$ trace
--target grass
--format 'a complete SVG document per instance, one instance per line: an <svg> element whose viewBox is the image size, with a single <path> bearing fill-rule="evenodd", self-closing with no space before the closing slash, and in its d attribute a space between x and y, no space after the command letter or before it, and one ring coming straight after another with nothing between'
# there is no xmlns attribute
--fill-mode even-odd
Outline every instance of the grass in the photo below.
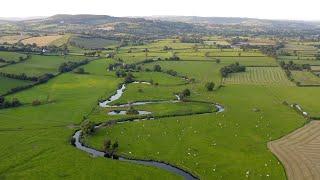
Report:
<svg viewBox="0 0 320 180"><path fill-rule="evenodd" d="M120 153L123 155L136 158L162 160L186 169L200 176L201 179L245 179L246 172L250 170L250 177L254 179L264 179L268 175L275 179L284 179L285 175L282 166L278 164L278 160L267 150L266 144L269 140L278 138L303 124L304 120L298 116L296 112L283 105L274 96L268 96L268 90L262 87L232 86L224 88L222 91L215 92L215 99L222 103L226 106L226 112L222 114L210 114L168 118L152 121L143 121L117 125L100 130L93 136L87 137L86 142L100 150L104 139L118 140L120 145ZM197 95L204 98L209 95L206 93ZM252 108L258 108L261 112L254 112Z"/></svg>
<svg viewBox="0 0 320 180"><path fill-rule="evenodd" d="M89 37L91 38L79 37L75 37L77 36L70 38L70 43L74 43L77 47L79 47L83 49L91 49L104 48L110 46L115 46L119 44L119 42L114 40L104 39L99 38L95 38Z"/></svg>
<svg viewBox="0 0 320 180"><path fill-rule="evenodd" d="M67 73L55 78L47 83L8 97L17 97L23 102L30 102L35 99L43 100L49 98L54 102L36 107L30 106L24 106L19 108L2 110L0 112L1 127L0 134L0 153L1 159L0 170L1 178L10 179L15 179L25 177L32 179L43 177L48 179L69 178L74 179L101 178L101 176L112 179L148 179L152 178L157 179L180 179L177 176L162 170L156 168L100 158L92 158L88 154L76 149L69 144L69 138L75 129L70 129L69 125L81 123L83 115L88 114L95 105L99 96L106 95L111 95L119 82L117 78L94 75L79 75L71 73Z"/></svg>
<svg viewBox="0 0 320 180"><path fill-rule="evenodd" d="M283 70L279 67L246 67L246 72L238 73L232 73L228 75L229 76L223 79L224 84L258 84L269 85L273 84L282 85L295 85L290 81L289 81L286 75Z"/></svg>
<svg viewBox="0 0 320 180"><path fill-rule="evenodd" d="M7 93L7 92L13 88L20 86L24 86L32 83L32 82L20 80L14 79L3 77L0 76L0 85L1 83L0 90L0 95L3 94Z"/></svg>
<svg viewBox="0 0 320 180"><path fill-rule="evenodd" d="M174 94L188 88L192 94L186 100L201 101L222 104L226 110L222 113L209 113L198 115L187 115L185 114L213 111L213 106L205 103L195 102L152 104L138 106L134 109L150 111L156 116L169 115L186 115L156 119L152 121L143 121L118 124L101 129L92 136L87 136L84 141L89 145L101 150L104 139L110 139L119 142L119 154L133 158L164 161L190 171L203 179L246 179L247 171L250 179L285 179L286 175L282 166L272 153L267 148L267 142L277 139L305 124L306 120L290 107L283 104L283 101L300 104L302 108L313 116L320 116L319 107L319 89L315 87L294 87L279 67L247 67L248 72L231 75L223 87L208 91L203 84L213 81L218 86L221 82L220 68L237 61L244 65L277 66L275 59L267 57L221 57L221 62L216 64L214 57L204 57L205 52L220 52L215 49L207 49L199 44L200 48L197 53L192 50L193 43L181 43L177 40L165 39L146 45L120 48L118 55L124 58L125 63L138 62L145 59L143 49L148 47L150 57L162 57L171 56L173 52L166 52L162 50L166 44L182 55L185 61L161 61L143 65L143 67L152 69L155 64L159 64L163 71L174 70L180 75L185 75L190 78L195 78L195 83L185 84L183 79L158 72L134 72L135 80L159 82L159 86L144 84L129 84L122 97L112 104L119 104L138 101L176 100ZM94 158L68 144L70 137L85 117L98 123L133 116L108 116L107 113L115 108L97 108L98 99L104 99L113 95L119 84L123 82L123 78L115 78L115 72L105 71L108 64L116 61L109 59L100 59L83 66L87 74L65 73L49 81L49 82L9 96L7 98L17 97L22 103L30 103L36 99L49 102L38 106L25 105L18 108L0 110L1 127L0 132L0 179L38 178L57 179L63 178L80 179L180 179L178 176L157 168L100 158ZM28 61L0 69L0 70L15 73L41 74L46 72L56 72L60 63L71 59L75 56L65 58L58 56L33 56ZM233 54L235 50L228 49L224 52ZM132 47L132 53L127 52Z"/></svg>
<svg viewBox="0 0 320 180"><path fill-rule="evenodd" d="M25 58L27 57L27 55L19 53L13 52L0 51L0 58L5 59L3 60L10 61L19 62L19 59L20 57Z"/></svg>
<svg viewBox="0 0 320 180"><path fill-rule="evenodd" d="M162 62L157 62L145 65L145 67L152 69L155 64L159 64L162 68L164 70L169 70L171 69L176 71L181 75L185 75L189 78L195 78L197 81L202 82L207 82L212 81L216 83L217 84L219 84L221 80L220 72L220 68L224 66L222 63L218 64L214 62L198 62L178 61L160 61Z"/></svg>
<svg viewBox="0 0 320 180"><path fill-rule="evenodd" d="M296 82L298 82L302 85L320 85L320 78L312 73L313 72L297 71L291 71L293 78Z"/></svg>
<svg viewBox="0 0 320 180"><path fill-rule="evenodd" d="M84 58L86 57L76 56L65 56L67 57L61 56L48 56L32 55L30 59L21 63L8 66L5 67L0 69L1 73L2 72L13 74L19 74L23 72L24 73L29 76L38 76L42 75L46 73L50 73L54 74L58 73L58 68L63 62L72 61L78 61L86 59Z"/></svg>

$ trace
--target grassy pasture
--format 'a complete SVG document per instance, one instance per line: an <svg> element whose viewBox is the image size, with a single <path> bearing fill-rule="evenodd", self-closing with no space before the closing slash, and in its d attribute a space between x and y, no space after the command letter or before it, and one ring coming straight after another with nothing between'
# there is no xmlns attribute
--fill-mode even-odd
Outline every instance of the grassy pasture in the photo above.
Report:
<svg viewBox="0 0 320 180"><path fill-rule="evenodd" d="M73 36L75 37L71 37L70 42L70 43L74 44L78 47L82 48L83 49L91 49L104 48L110 46L115 46L119 44L119 42L114 40L105 39L97 38L91 38L79 37Z"/></svg>
<svg viewBox="0 0 320 180"><path fill-rule="evenodd" d="M0 69L0 72L3 72L12 74L16 74L25 73L26 75L33 76L37 76L42 75L46 73L50 73L54 74L58 73L58 67L59 67L61 63L69 61L79 61L85 59L85 57L77 56L65 56L67 57L61 56L48 56L32 55L30 59L21 63L8 66L4 67Z"/></svg>
<svg viewBox="0 0 320 180"><path fill-rule="evenodd" d="M291 71L293 78L296 82L298 82L302 85L320 85L320 78L312 73L311 72L297 71Z"/></svg>
<svg viewBox="0 0 320 180"><path fill-rule="evenodd" d="M19 86L24 86L32 83L32 82L20 80L8 78L0 76L0 95L5 93L7 92L11 89Z"/></svg>
<svg viewBox="0 0 320 180"><path fill-rule="evenodd" d="M27 57L27 55L20 53L12 52L0 51L0 58L1 58L7 61L12 61L19 62L19 59L20 57L25 58Z"/></svg>
<svg viewBox="0 0 320 180"><path fill-rule="evenodd" d="M55 41L61 38L63 38L63 35L48 35L48 36L32 37L25 39L21 41L24 44L32 44L34 43L38 45L36 46L46 46Z"/></svg>
<svg viewBox="0 0 320 180"><path fill-rule="evenodd" d="M174 77L170 75L164 73L156 72L141 72L137 73L134 73L135 79L138 81L148 81L152 80L154 83L158 83L160 87L161 86L165 86L176 85L185 84L186 82L186 81L179 77Z"/></svg>
<svg viewBox="0 0 320 180"><path fill-rule="evenodd" d="M289 81L287 77L283 71L280 67L247 67L246 72L236 73L232 73L227 76L229 77L224 78L223 81L224 84L253 84L272 85L276 84L279 85L295 85L290 81Z"/></svg>
<svg viewBox="0 0 320 180"><path fill-rule="evenodd" d="M213 94L203 93L199 94L198 97L205 98L210 97L224 104L226 108L226 112L222 114L211 114L169 118L165 118L152 121L143 121L117 125L100 130L93 136L87 137L86 142L92 146L100 149L104 139L108 138L119 141L121 154L130 157L144 159L154 159L169 162L199 175L201 179L246 179L246 171L250 172L249 178L258 179L264 179L269 176L275 179L284 179L285 175L282 167L274 156L267 150L266 143L272 139L275 139L291 131L295 128L301 126L304 122L303 118L299 118L296 112L283 105L276 97L270 96L268 90L263 87L253 86L250 87L233 85ZM259 108L261 112L254 112L252 108Z"/></svg>
<svg viewBox="0 0 320 180"><path fill-rule="evenodd" d="M208 104L204 103L190 102L181 102L177 103L165 102L167 103L154 104L140 105L135 107L136 110L152 112L151 116L157 116L178 115L182 115L196 113L206 113L213 112L215 109L213 105ZM97 122L103 122L125 118L141 117L141 115L108 115L109 112L115 110L126 110L129 108L105 108L97 107L89 116L88 118L92 121Z"/></svg>
<svg viewBox="0 0 320 180"><path fill-rule="evenodd" d="M88 154L76 149L69 144L69 139L74 130L69 127L70 125L80 123L84 115L88 114L97 103L97 98L105 94L111 95L119 83L118 79L111 77L92 75L79 75L71 73L66 73L46 83L8 97L17 97L23 102L31 102L35 99L43 100L49 96L53 103L42 105L36 107L30 106L24 106L19 108L2 110L0 112L1 129L0 132L0 150L1 162L0 167L1 179L14 179L26 177L33 179L37 179L42 176L51 179L67 178L76 179L86 179L91 178L100 179L101 177L113 179L151 179L180 179L177 176L156 168L138 165L101 158L92 158Z"/></svg>
<svg viewBox="0 0 320 180"><path fill-rule="evenodd" d="M147 64L144 66L152 69L155 64L159 64L162 68L164 70L169 70L171 69L176 71L181 75L185 75L190 78L194 78L199 82L207 82L212 81L216 83L217 84L219 84L221 80L220 72L220 68L224 66L222 63L218 64L214 62L197 62L189 61L191 62L185 61L160 61L162 62L157 62L149 64Z"/></svg>

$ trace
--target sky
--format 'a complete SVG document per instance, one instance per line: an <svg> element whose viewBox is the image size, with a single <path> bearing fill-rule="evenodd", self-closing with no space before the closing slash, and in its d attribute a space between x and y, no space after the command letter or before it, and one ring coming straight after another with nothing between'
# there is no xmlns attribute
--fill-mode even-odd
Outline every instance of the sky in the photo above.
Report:
<svg viewBox="0 0 320 180"><path fill-rule="evenodd" d="M164 15L202 16L213 17L245 17L265 19L278 19L301 20L320 20L320 14L318 10L320 6L320 0L5 0L1 0L0 11L0 17L22 17L45 16L50 16L56 14L98 14L116 16L141 16Z"/></svg>

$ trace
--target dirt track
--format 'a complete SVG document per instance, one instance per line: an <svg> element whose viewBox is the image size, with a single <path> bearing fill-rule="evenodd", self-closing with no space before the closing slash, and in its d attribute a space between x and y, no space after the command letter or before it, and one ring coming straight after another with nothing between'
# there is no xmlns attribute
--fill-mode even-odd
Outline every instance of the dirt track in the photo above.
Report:
<svg viewBox="0 0 320 180"><path fill-rule="evenodd" d="M314 180L320 180L320 121L312 121L312 122L301 128L278 140L273 141L268 143L268 148L277 156L284 166L286 171L287 176L289 180Z"/></svg>

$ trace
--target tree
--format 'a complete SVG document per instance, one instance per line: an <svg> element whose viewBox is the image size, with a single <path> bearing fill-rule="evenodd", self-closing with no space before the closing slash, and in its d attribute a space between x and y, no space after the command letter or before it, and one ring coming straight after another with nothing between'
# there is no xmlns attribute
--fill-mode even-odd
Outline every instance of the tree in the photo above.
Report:
<svg viewBox="0 0 320 180"><path fill-rule="evenodd" d="M208 82L208 84L207 82L205 86L208 91L213 91L215 84L212 82Z"/></svg>
<svg viewBox="0 0 320 180"><path fill-rule="evenodd" d="M104 141L103 147L103 151L106 153L109 153L111 149L111 143L112 145L111 140L107 139Z"/></svg>
<svg viewBox="0 0 320 180"><path fill-rule="evenodd" d="M134 77L132 73L128 73L125 79L125 83L130 83L134 82Z"/></svg>
<svg viewBox="0 0 320 180"><path fill-rule="evenodd" d="M81 127L82 133L85 135L89 135L94 133L95 129L95 124L92 122L88 120L86 120L82 123Z"/></svg>
<svg viewBox="0 0 320 180"><path fill-rule="evenodd" d="M222 61L220 59L216 59L216 63L218 64Z"/></svg>
<svg viewBox="0 0 320 180"><path fill-rule="evenodd" d="M0 105L4 103L5 99L3 96L0 96Z"/></svg>
<svg viewBox="0 0 320 180"><path fill-rule="evenodd" d="M85 74L85 72L84 68L79 68L74 71L74 72L78 74Z"/></svg>
<svg viewBox="0 0 320 180"><path fill-rule="evenodd" d="M153 66L155 67L153 68L155 72L161 72L161 66L157 64Z"/></svg>

